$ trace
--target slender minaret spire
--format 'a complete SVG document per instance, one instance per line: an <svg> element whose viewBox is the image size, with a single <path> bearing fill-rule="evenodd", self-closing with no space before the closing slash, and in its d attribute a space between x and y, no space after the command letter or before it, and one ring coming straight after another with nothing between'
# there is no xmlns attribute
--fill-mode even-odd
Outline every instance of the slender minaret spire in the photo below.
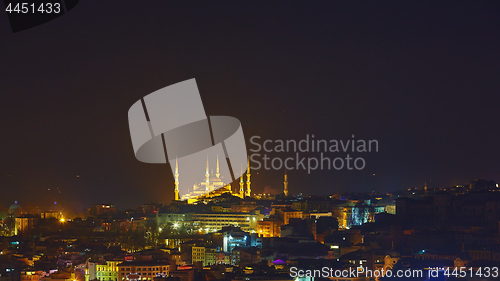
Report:
<svg viewBox="0 0 500 281"><path fill-rule="evenodd" d="M427 196L428 192L427 184L426 181L424 186L425 196Z"/></svg>
<svg viewBox="0 0 500 281"><path fill-rule="evenodd" d="M288 186L287 175L286 170L285 168L284 181L284 195L287 196L288 196Z"/></svg>
<svg viewBox="0 0 500 281"><path fill-rule="evenodd" d="M240 188L239 195L241 199L243 199L245 195L244 192L244 182L243 178L244 174L243 173L242 166L241 164L241 168L240 183Z"/></svg>
<svg viewBox="0 0 500 281"><path fill-rule="evenodd" d="M179 189L178 191L179 181L178 165L178 161L176 156L176 164L175 173L174 178L175 176L175 181L174 200L178 201L179 199Z"/></svg>
<svg viewBox="0 0 500 281"><path fill-rule="evenodd" d="M251 176L250 172L249 157L247 160L247 183L246 181L247 187L247 191L246 189L247 193L246 196L249 197L251 197L251 189L250 184L251 186L250 176Z"/></svg>
<svg viewBox="0 0 500 281"><path fill-rule="evenodd" d="M206 174L206 191L208 191L209 185L209 176L210 178L209 169L209 160L207 155L207 159Z"/></svg>
<svg viewBox="0 0 500 281"><path fill-rule="evenodd" d="M216 170L216 174L215 174L218 179L220 176L219 161L218 154L217 156L217 163Z"/></svg>

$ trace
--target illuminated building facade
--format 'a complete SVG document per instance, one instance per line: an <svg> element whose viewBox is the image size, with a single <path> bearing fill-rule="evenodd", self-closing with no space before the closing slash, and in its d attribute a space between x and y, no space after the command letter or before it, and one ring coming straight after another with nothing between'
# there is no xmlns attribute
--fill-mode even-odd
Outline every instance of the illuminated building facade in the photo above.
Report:
<svg viewBox="0 0 500 281"><path fill-rule="evenodd" d="M250 246L251 237L248 233L239 231L233 231L229 233L225 233L223 239L223 251L226 252L231 252L234 248L238 247L242 247L243 248L249 246Z"/></svg>
<svg viewBox="0 0 500 281"><path fill-rule="evenodd" d="M280 237L281 231L281 227L283 224L283 220L277 216L272 216L268 218L265 218L261 221L258 222L257 232L260 236L265 237Z"/></svg>
<svg viewBox="0 0 500 281"><path fill-rule="evenodd" d="M231 262L231 255L230 253L222 252L216 252L215 257L216 255L216 264L230 264Z"/></svg>
<svg viewBox="0 0 500 281"><path fill-rule="evenodd" d="M65 217L64 216L62 211L49 210L49 211L41 213L41 218L45 219L54 218L58 220L60 220Z"/></svg>
<svg viewBox="0 0 500 281"><path fill-rule="evenodd" d="M154 277L164 275L169 276L170 266L169 262L145 261L131 261L129 262L124 262L117 265L118 269L118 276L119 280L153 280Z"/></svg>
<svg viewBox="0 0 500 281"><path fill-rule="evenodd" d="M123 261L119 261L112 260L108 261L104 262L106 263L98 263L94 266L96 266L96 279L100 281L118 281L118 269L117 265L121 263Z"/></svg>
<svg viewBox="0 0 500 281"><path fill-rule="evenodd" d="M193 214L192 217L193 225L199 227L202 231L211 232L218 231L222 229L223 227L234 226L240 227L242 230L250 232L256 230L257 226L257 222L263 219L265 215L245 213L219 212L215 213L201 213Z"/></svg>
<svg viewBox="0 0 500 281"><path fill-rule="evenodd" d="M116 212L116 209L114 205L108 204L93 204L88 210L89 215L92 216L98 216L109 213L112 213Z"/></svg>
<svg viewBox="0 0 500 281"><path fill-rule="evenodd" d="M289 207L284 207L286 208L278 208L273 210L275 211L271 211L271 214L275 213L276 214L283 220L283 224L285 225L289 224L289 220L292 218L298 218L302 219L303 215L303 212L301 211L296 210Z"/></svg>
<svg viewBox="0 0 500 281"><path fill-rule="evenodd" d="M257 208L256 201L241 201L240 204L235 205L231 205L231 211L234 212L239 212L248 213L252 211Z"/></svg>
<svg viewBox="0 0 500 281"><path fill-rule="evenodd" d="M192 254L192 264L195 264L196 262L200 262L205 266L216 264L216 252L215 248L200 246L194 246L191 248Z"/></svg>
<svg viewBox="0 0 500 281"><path fill-rule="evenodd" d="M15 235L17 235L19 231L20 232L24 232L31 229L37 224L39 220L39 216L29 215L23 215L15 218Z"/></svg>
<svg viewBox="0 0 500 281"><path fill-rule="evenodd" d="M194 213L179 213L176 212L172 213L167 213L159 214L158 217L158 221L160 224L164 224L169 223L173 224L173 227L176 228L184 225L192 220L192 214Z"/></svg>
<svg viewBox="0 0 500 281"><path fill-rule="evenodd" d="M42 277L44 277L48 275L45 271L41 270L24 270L22 271L21 272L21 281L40 281Z"/></svg>
<svg viewBox="0 0 500 281"><path fill-rule="evenodd" d="M343 208L343 212L342 217L340 221L340 228L348 229L355 225L361 225L365 223L375 222L375 213L379 213L384 211L384 207L366 206L349 206Z"/></svg>
<svg viewBox="0 0 500 281"><path fill-rule="evenodd" d="M386 205L385 210L385 212L389 213L387 214L391 214L395 215L396 213L396 205Z"/></svg>
<svg viewBox="0 0 500 281"><path fill-rule="evenodd" d="M207 265L206 264L205 259L206 250L205 247L199 246L193 246L192 249L192 263L194 264L197 262L202 262L203 266Z"/></svg>
<svg viewBox="0 0 500 281"><path fill-rule="evenodd" d="M207 247L205 249L205 261L204 266L208 265L212 265L216 264L216 250L215 248Z"/></svg>

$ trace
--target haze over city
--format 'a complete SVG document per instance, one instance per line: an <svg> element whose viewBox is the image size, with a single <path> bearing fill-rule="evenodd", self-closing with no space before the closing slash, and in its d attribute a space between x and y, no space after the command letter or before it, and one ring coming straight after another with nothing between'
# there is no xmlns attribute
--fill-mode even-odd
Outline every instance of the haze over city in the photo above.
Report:
<svg viewBox="0 0 500 281"><path fill-rule="evenodd" d="M173 176L168 166L143 164L135 160L131 147L126 114L131 104L143 96L160 88L191 78L196 78L207 114L232 116L241 120L248 148L250 136L260 136L264 139L300 140L308 134L324 139L348 139L353 134L362 139L379 140L379 152L368 156L366 168L361 171L289 171L291 192L308 194L331 194L342 191L386 191L415 186L423 186L424 181L442 187L465 183L474 178L498 179L499 170L496 134L499 83L497 77L499 65L498 3L491 1L452 6L438 2L393 2L389 5L321 2L316 4L272 2L263 7L248 3L200 4L195 7L185 3L101 1L97 3L80 3L69 15L20 33L11 33L8 23L0 25L0 35L7 43L0 46L3 56L1 81L3 97L0 113L0 136L2 155L0 185L7 192L0 200L6 207L16 200L30 203L63 200L80 210L95 202L95 194L104 202L112 201L122 207L159 199L166 202L172 200ZM257 191L281 186L283 171L255 171L253 179ZM7 23L3 13L0 20Z"/></svg>

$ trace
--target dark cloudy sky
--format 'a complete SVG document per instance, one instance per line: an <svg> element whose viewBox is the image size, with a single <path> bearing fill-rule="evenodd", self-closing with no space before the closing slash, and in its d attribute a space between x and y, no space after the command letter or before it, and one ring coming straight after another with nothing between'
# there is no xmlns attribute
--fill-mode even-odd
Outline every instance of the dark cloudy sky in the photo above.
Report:
<svg viewBox="0 0 500 281"><path fill-rule="evenodd" d="M500 1L206 1L199 3L184 1L82 1L69 13L46 24L12 34L6 15L0 12L0 204L7 206L17 199L21 204L43 205L56 200L81 211L93 203L110 202L121 208L152 201L169 202L173 196L173 177L168 166L141 163L134 158L128 128L127 111L134 102L157 89L191 78L196 78L207 115L225 115L237 117L242 123L246 140L257 134L264 139L303 139L308 133L323 139L349 139L353 133L358 138L379 140L379 152L365 155L366 168L361 171L289 171L291 193L330 194L342 191L394 190L411 186L422 186L426 180L439 187L463 183L475 178L500 180L499 120L500 84ZM282 189L282 171L253 171L253 188L256 192Z"/></svg>

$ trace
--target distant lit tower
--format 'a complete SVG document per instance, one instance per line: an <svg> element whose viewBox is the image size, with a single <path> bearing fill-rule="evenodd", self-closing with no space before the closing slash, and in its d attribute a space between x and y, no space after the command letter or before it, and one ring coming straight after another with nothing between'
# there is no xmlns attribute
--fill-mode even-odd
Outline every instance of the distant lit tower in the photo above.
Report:
<svg viewBox="0 0 500 281"><path fill-rule="evenodd" d="M247 195L245 196L250 197L251 197L251 189L250 184L251 186L250 175L251 177L250 170L249 159L248 157L247 164L247 183L246 181L247 187Z"/></svg>
<svg viewBox="0 0 500 281"><path fill-rule="evenodd" d="M217 161L216 170L216 174L215 174L217 178L220 178L219 165L219 159L217 154Z"/></svg>
<svg viewBox="0 0 500 281"><path fill-rule="evenodd" d="M287 175L286 170L285 168L284 181L284 195L287 196L288 196L288 186Z"/></svg>
<svg viewBox="0 0 500 281"><path fill-rule="evenodd" d="M425 181L424 188L424 193L426 197L428 195L428 191L427 184Z"/></svg>
<svg viewBox="0 0 500 281"><path fill-rule="evenodd" d="M209 160L207 155L207 159L206 174L206 191L210 190L209 189L210 178L209 169Z"/></svg>
<svg viewBox="0 0 500 281"><path fill-rule="evenodd" d="M242 170L242 166L241 165L241 170L240 183L240 187L239 194L240 198L242 198L243 199L245 195L244 192L244 182L243 177L244 175Z"/></svg>
<svg viewBox="0 0 500 281"><path fill-rule="evenodd" d="M179 189L178 191L179 184L179 180L178 165L177 156L176 158L176 165L174 177L175 177L175 184L174 197L175 199L173 200L178 201L179 199Z"/></svg>

